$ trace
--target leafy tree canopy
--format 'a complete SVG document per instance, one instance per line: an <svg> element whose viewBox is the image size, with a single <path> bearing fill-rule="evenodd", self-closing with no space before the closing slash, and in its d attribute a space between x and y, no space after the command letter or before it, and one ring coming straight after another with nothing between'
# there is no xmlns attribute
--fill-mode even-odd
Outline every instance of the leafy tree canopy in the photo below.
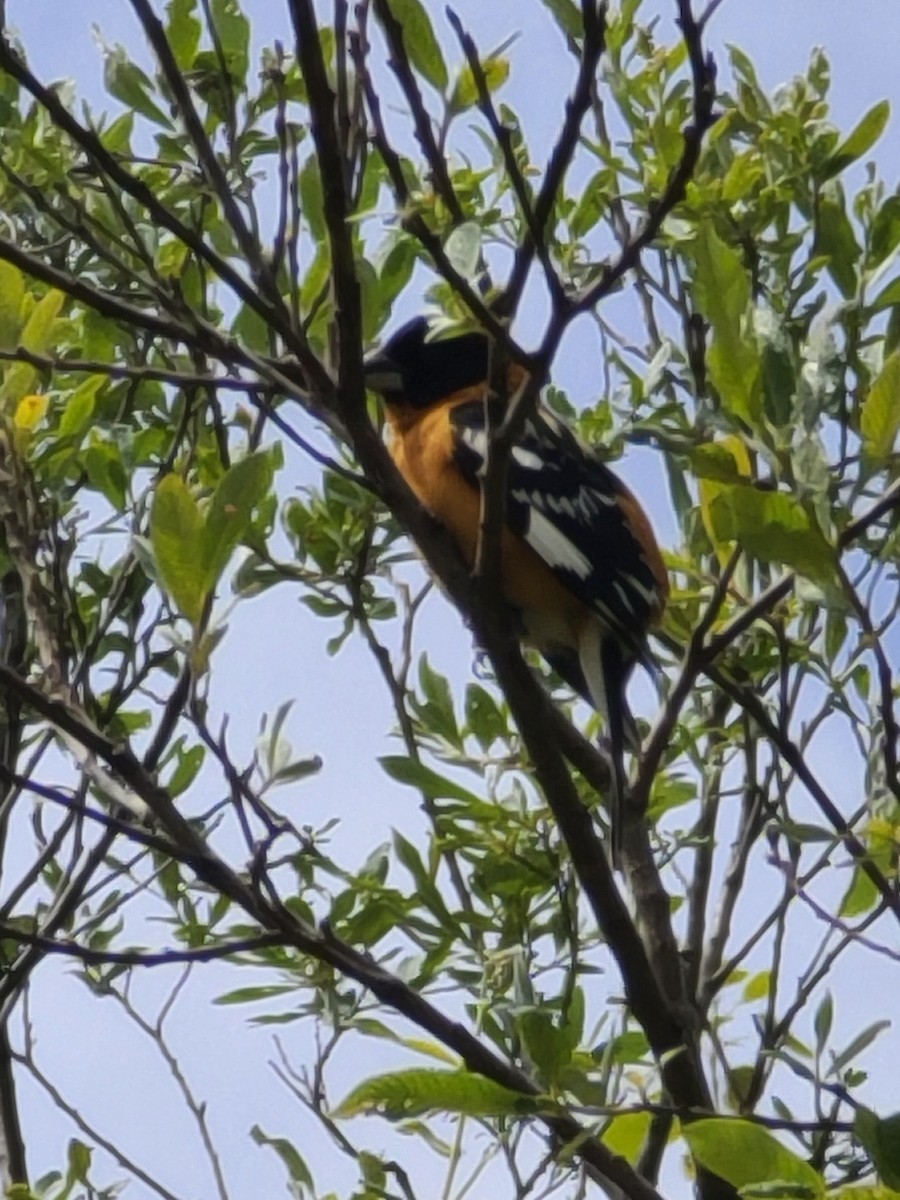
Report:
<svg viewBox="0 0 900 1200"><path fill-rule="evenodd" d="M419 0L287 4L282 39L256 53L238 0L130 0L155 64L146 72L116 45L104 49L111 116L80 107L69 85L38 78L15 40L0 42L0 531L3 894L0 996L4 1170L16 1198L108 1195L124 1175L138 1194L179 1195L171 1164L136 1158L41 1071L26 997L56 983L46 960L62 954L99 1002L115 1005L173 1068L216 1194L229 1195L229 1156L181 1066L166 1023L185 981L228 970L219 1003L253 1006L254 1020L314 1029L305 1060L281 1042L277 1073L320 1134L319 1147L257 1123L246 1138L281 1161L293 1196L322 1196L323 1145L353 1164L356 1197L458 1196L489 1184L516 1197L608 1191L643 1200L695 1185L699 1196L887 1197L900 1188L900 1119L869 1098L867 1050L897 1044L887 990L876 1022L847 1026L846 1006L870 971L896 972L898 800L896 716L898 433L900 425L900 200L866 163L890 115L883 101L843 133L828 120L829 63L815 51L805 74L768 95L740 48L717 71L706 44L719 4L671 0L680 35L667 43L641 1L547 0L533 8L570 53L569 97L547 159L529 150L530 130L504 97L509 79L529 70L512 41L490 48ZM666 550L674 591L656 646L664 668L632 779L621 879L606 864L607 767L583 708L515 646L489 576L470 576L449 540L398 481L361 373L363 356L399 315L425 309L446 325L486 328L498 363L520 362L551 404L611 459L637 443L665 480L677 531ZM354 642L373 654L398 739L347 805L357 823L386 788L413 789L427 833L400 826L360 864L333 853L330 818L306 827L295 816L321 783L321 759L290 747L290 703L274 694L249 757L218 712L236 703L217 689L216 662L236 650L228 618L274 588L285 608L275 637L296 655L298 692L311 686L292 623L300 600L339 673ZM422 557L485 651L478 678L445 679L417 631L428 583L415 561ZM41 1135L20 1124L10 1068L41 1087L76 1123L66 1163L30 1184L24 1153ZM598 363L592 404L578 409L554 381L561 339L575 322L583 353ZM133 991L153 966L179 971L161 1009L149 1020ZM135 1100L136 1065L106 1062L101 1087ZM542 296L545 318L526 348L517 334L526 294ZM347 677L346 754L354 754L353 678Z"/></svg>

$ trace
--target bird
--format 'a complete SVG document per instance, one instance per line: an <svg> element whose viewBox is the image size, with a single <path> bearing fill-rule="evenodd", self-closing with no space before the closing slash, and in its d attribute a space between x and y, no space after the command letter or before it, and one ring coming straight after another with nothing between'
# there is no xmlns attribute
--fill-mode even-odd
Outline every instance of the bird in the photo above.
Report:
<svg viewBox="0 0 900 1200"><path fill-rule="evenodd" d="M628 680L637 661L656 669L648 647L648 633L661 619L669 593L668 574L650 522L631 491L558 415L541 402L527 417L509 452L499 575L505 602L515 611L522 642L537 649L556 674L601 714L606 728L605 749L611 761L611 794L608 800L611 863L621 868L621 812L626 790L625 748L637 753L641 742L625 696ZM423 316L405 323L365 363L366 386L383 401L392 460L421 503L448 529L471 570L476 561L481 517L481 488L488 459L490 431L503 419L502 401L489 394L492 342L483 330L465 330L438 337ZM520 366L509 364L506 390L512 396L528 377Z"/></svg>

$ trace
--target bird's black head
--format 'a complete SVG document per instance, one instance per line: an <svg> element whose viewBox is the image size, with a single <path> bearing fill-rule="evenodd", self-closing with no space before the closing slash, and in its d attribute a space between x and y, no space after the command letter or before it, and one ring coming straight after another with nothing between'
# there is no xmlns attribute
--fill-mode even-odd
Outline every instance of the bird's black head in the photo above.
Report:
<svg viewBox="0 0 900 1200"><path fill-rule="evenodd" d="M365 365L367 387L384 397L386 403L425 408L461 390L487 381L489 368L489 339L483 333L467 332L440 340L429 340L429 326L425 318L416 318L403 326L390 338L380 352L368 358Z"/></svg>

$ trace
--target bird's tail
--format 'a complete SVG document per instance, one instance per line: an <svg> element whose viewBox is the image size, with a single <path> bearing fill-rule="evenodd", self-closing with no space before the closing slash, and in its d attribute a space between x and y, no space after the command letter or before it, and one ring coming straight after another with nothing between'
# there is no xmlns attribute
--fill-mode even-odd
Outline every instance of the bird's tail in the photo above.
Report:
<svg viewBox="0 0 900 1200"><path fill-rule="evenodd" d="M614 870L621 870L623 822L628 783L625 769L624 756L626 749L635 753L640 744L636 723L627 703L626 686L634 661L626 658L621 644L613 637L605 637L601 645L600 656L605 691L608 749L611 762L611 790L609 810L610 828L610 858Z"/></svg>
<svg viewBox="0 0 900 1200"><path fill-rule="evenodd" d="M620 640L594 623L586 630L579 647L579 658L594 706L606 721L606 735L603 742L610 758L611 778L608 812L610 824L610 861L615 870L621 869L621 842L623 826L623 812L627 791L627 776L624 763L625 751L637 752L641 746L636 725L627 703L626 686L636 660L633 652Z"/></svg>

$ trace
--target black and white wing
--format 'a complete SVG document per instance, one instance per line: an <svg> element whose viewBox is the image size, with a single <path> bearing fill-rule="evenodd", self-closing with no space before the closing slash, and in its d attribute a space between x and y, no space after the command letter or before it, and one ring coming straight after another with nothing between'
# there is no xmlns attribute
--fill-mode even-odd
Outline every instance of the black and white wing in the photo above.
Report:
<svg viewBox="0 0 900 1200"><path fill-rule="evenodd" d="M641 512L614 473L551 412L542 406L527 422L511 452L508 466L507 525L530 545L563 584L597 614L601 621L639 656L647 626L662 605L661 586L648 560L641 529L635 526L633 514ZM457 406L452 412L455 462L462 474L477 487L485 471L488 435L484 402L474 401Z"/></svg>

